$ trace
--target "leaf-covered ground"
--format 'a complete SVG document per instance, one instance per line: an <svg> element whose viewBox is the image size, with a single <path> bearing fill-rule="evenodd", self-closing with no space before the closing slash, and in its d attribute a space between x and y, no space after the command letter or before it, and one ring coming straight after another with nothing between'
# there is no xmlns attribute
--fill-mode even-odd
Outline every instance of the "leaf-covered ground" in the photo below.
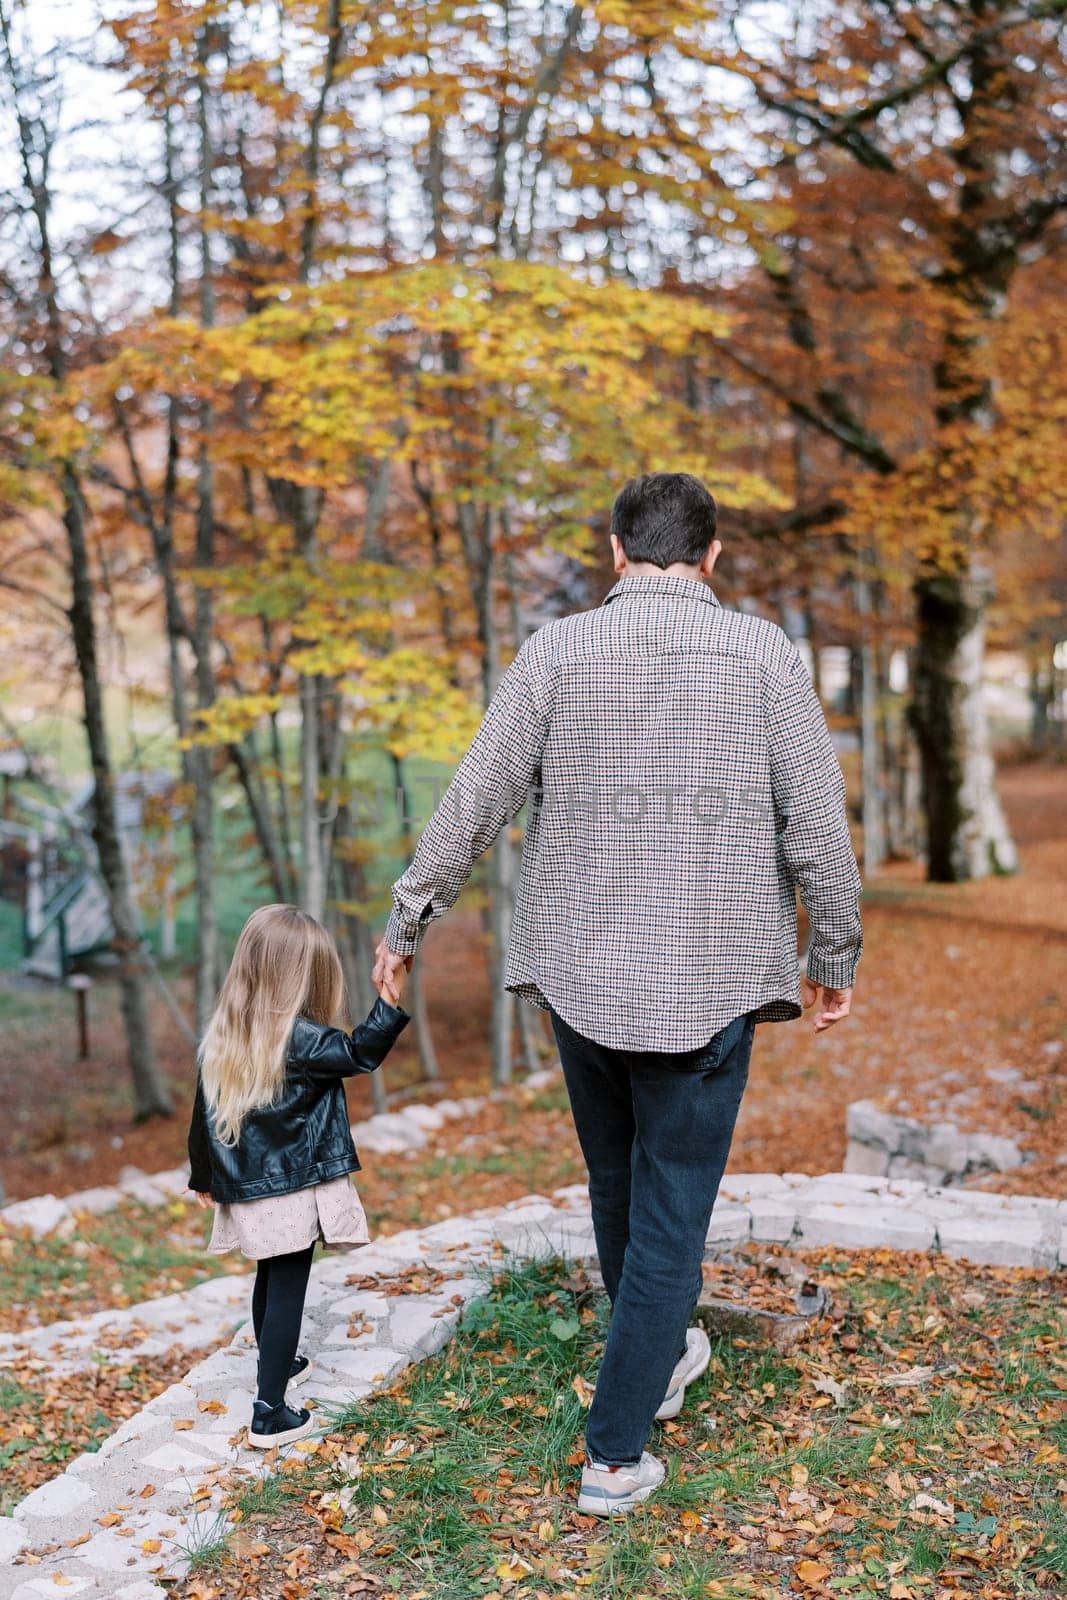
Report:
<svg viewBox="0 0 1067 1600"><path fill-rule="evenodd" d="M860 1600L1005 1600L1067 1591L1067 1363L1062 1278L874 1252L809 1252L806 1268L833 1296L829 1313L788 1356L750 1338L718 1338L709 1372L693 1389L680 1419L657 1430L651 1446L671 1462L667 1487L650 1507L611 1525L577 1515L573 1503L586 1405L603 1335L603 1302L582 1273L554 1261L502 1273L488 1300L471 1308L450 1348L386 1392L331 1420L323 1437L300 1446L263 1487L234 1486L237 1531L205 1539L173 1600L310 1600L371 1594L382 1600L576 1600L836 1596ZM770 1246L712 1271L714 1293L745 1293L777 1251Z"/></svg>
<svg viewBox="0 0 1067 1600"><path fill-rule="evenodd" d="M188 1369L190 1357L183 1351L173 1355L144 1357L132 1362L100 1362L90 1371L57 1378L43 1363L29 1359L5 1364L0 1380L0 1515L8 1515L16 1503L41 1483L63 1472L77 1454L97 1449L120 1425L163 1389L180 1380Z"/></svg>
<svg viewBox="0 0 1067 1600"><path fill-rule="evenodd" d="M840 1167L845 1148L845 1109L849 1101L870 1096L918 1116L949 1116L965 1127L1011 1134L1033 1157L1028 1165L995 1180L1002 1189L1058 1196L1064 1192L1067 1136L1067 991L1062 978L1067 942L1067 767L1024 765L1002 769L1000 785L1021 852L1020 875L953 887L926 885L916 863L893 864L865 887L866 944L850 1024L818 1039L804 1023L760 1028L732 1157L732 1170L823 1171ZM129 1162L149 1172L183 1160L193 1058L160 1001L154 1015L162 1057L168 1065L179 1109L175 1119L132 1128L114 986L98 982L91 999L93 1054L88 1062L75 1062L73 1010L69 993L0 979L0 1097L9 1111L0 1127L0 1166L10 1199L113 1182ZM431 1021L449 1092L483 1093L487 1085L488 990L481 923L476 913L459 909L429 931L422 951ZM392 1092L414 1088L418 1064L409 1031L383 1069ZM349 1088L353 1118L370 1114L369 1087L358 1082ZM574 1149L567 1118L533 1134ZM182 1000L190 1002L188 980L174 980ZM377 1157L367 1162L370 1183L383 1165ZM441 1149L455 1149L451 1131Z"/></svg>
<svg viewBox="0 0 1067 1600"><path fill-rule="evenodd" d="M1067 994L1061 978L1067 939L1067 841L1061 835L1067 771L1041 767L1006 769L1002 782L1024 855L1021 876L948 889L924 885L912 865L893 866L867 889L866 946L854 1017L846 1027L816 1040L805 1024L761 1028L731 1158L731 1170L823 1171L841 1166L847 1102L867 1095L917 1115L953 1117L964 1126L1011 1133L1029 1151L1029 1164L994 1180L1002 1189L1062 1196L1067 1178ZM0 1166L12 1197L51 1189L59 1193L115 1179L129 1161L149 1171L176 1164L184 1155L185 1117L131 1129L117 1033L103 984L93 995L95 1057L72 1068L70 996L9 983L0 987L0 1026L5 1034L0 1086L8 1113L0 1130ZM562 1086L532 1094L519 1086L463 1122L447 1123L415 1158L368 1156L358 1182L374 1233L383 1234L580 1180L584 1174ZM210 1219L192 1204L152 1209L128 1203L107 1218L82 1218L73 1238L30 1239L0 1232L0 1329L17 1329L170 1293L223 1271L246 1271L241 1257L211 1257L203 1249ZM485 1092L484 966L476 949L478 918L457 912L447 930L432 928L427 943L428 990L449 1092ZM92 1441L95 1413L88 1399L62 1411L63 1447L73 1451ZM191 1083L189 1056L161 1012L161 1041L180 1097ZM22 1462L22 1490L62 1469L62 1456L41 1453ZM414 1079L412 1046L403 1043L387 1067L393 1089ZM17 1437L17 1424L0 1409L0 1453ZM369 1113L365 1084L351 1096L354 1117Z"/></svg>

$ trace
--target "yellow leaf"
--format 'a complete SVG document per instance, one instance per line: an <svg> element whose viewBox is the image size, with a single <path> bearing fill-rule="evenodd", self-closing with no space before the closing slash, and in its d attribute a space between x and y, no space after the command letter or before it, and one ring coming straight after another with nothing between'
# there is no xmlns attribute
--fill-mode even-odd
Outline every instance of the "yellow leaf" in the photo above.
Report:
<svg viewBox="0 0 1067 1600"><path fill-rule="evenodd" d="M379 1526L385 1527L388 1522L388 1516L384 1508L379 1505L375 1505L372 1511L372 1520Z"/></svg>
<svg viewBox="0 0 1067 1600"><path fill-rule="evenodd" d="M495 1570L496 1576L501 1579L515 1581L524 1576L525 1569L521 1565L505 1561L498 1564Z"/></svg>
<svg viewBox="0 0 1067 1600"><path fill-rule="evenodd" d="M829 1575L831 1570L828 1566L814 1561L806 1560L798 1563L796 1569L797 1575L805 1586L815 1588L821 1586Z"/></svg>
<svg viewBox="0 0 1067 1600"><path fill-rule="evenodd" d="M584 1407L588 1407L591 1403L594 1388L580 1375L575 1375L571 1387L576 1396Z"/></svg>
<svg viewBox="0 0 1067 1600"><path fill-rule="evenodd" d="M161 1540L150 1538L142 1541L142 1549L147 1553L155 1554L159 1552L161 1548Z"/></svg>

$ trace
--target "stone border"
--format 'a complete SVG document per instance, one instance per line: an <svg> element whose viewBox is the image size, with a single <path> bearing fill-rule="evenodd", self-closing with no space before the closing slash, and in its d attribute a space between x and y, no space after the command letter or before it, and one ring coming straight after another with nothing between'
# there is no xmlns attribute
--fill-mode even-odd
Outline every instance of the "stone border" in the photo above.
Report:
<svg viewBox="0 0 1067 1600"><path fill-rule="evenodd" d="M67 1237L76 1230L78 1214L102 1215L115 1209L127 1199L152 1207L168 1203L184 1194L188 1185L188 1163L149 1175L134 1166L124 1168L116 1185L99 1186L60 1197L49 1193L0 1206L0 1224L27 1229L38 1238L55 1232ZM491 1101L507 1098L507 1091L495 1091L487 1095L428 1102L414 1101L396 1111L379 1113L351 1127L357 1147L377 1154L410 1155L426 1147L432 1134L448 1121L475 1114ZM546 1069L521 1079L515 1087L536 1091L562 1079L557 1069Z"/></svg>
<svg viewBox="0 0 1067 1600"><path fill-rule="evenodd" d="M98 1452L77 1457L63 1474L40 1486L17 1506L13 1518L0 1520L0 1600L33 1600L59 1592L108 1600L164 1600L158 1577L183 1571L190 1552L217 1537L225 1525L221 1491L213 1486L201 1495L197 1487L216 1470L246 1470L250 1479L270 1469L242 1443L254 1386L254 1347L244 1327L227 1347L214 1353L120 1426ZM314 1268L306 1310L302 1346L316 1366L305 1392L328 1406L345 1406L393 1380L406 1366L440 1350L452 1334L466 1303L488 1292L492 1265L507 1249L524 1256L563 1251L575 1258L591 1255L594 1245L586 1206L532 1196L479 1217L451 1219L433 1227L395 1235L363 1249L325 1256ZM374 1288L345 1293L348 1276L388 1278L413 1266L436 1269L445 1276L427 1293L389 1297ZM59 1544L37 1562L13 1564L21 1554ZM347 1334L353 1317L367 1329L352 1339Z"/></svg>
<svg viewBox="0 0 1067 1600"><path fill-rule="evenodd" d="M57 1591L104 1600L165 1600L157 1578L183 1570L188 1552L218 1537L226 1522L213 1472L237 1469L253 1475L269 1470L239 1442L250 1410L255 1361L246 1327L232 1341L126 1421L96 1454L85 1454L21 1502L12 1518L0 1520L0 1600L34 1600ZM364 1249L326 1256L314 1268L302 1344L316 1364L307 1392L329 1406L364 1398L412 1363L440 1350L454 1331L464 1306L488 1290L488 1268L506 1251L522 1259L552 1253L590 1260L596 1252L585 1185L572 1185L547 1198L534 1195L495 1210L384 1238ZM1067 1265L1067 1202L957 1190L929 1191L917 1182L835 1173L813 1178L803 1174L743 1174L724 1180L708 1234L710 1250L756 1240L807 1247L877 1248L939 1252L985 1264L1047 1268ZM415 1265L447 1274L426 1293L389 1297L375 1287L344 1293L348 1276L393 1276ZM59 1544L61 1548L29 1566L9 1564L24 1551ZM167 1299L186 1300L220 1283L247 1294L248 1279L229 1278ZM348 1338L351 1318L358 1318L367 1330ZM101 1525L113 1513L120 1522Z"/></svg>
<svg viewBox="0 0 1067 1600"><path fill-rule="evenodd" d="M1067 1269L1067 1201L954 1188L931 1189L916 1181L847 1173L809 1174L729 1174L722 1182L708 1234L708 1246L739 1244L749 1240L816 1248L828 1245L851 1249L883 1248L939 1252L983 1265ZM243 1316L251 1275L220 1275L184 1291L135 1305L0 1335L0 1363L22 1358L43 1361L58 1374L91 1367L113 1352L116 1360L134 1355L160 1354L179 1346L195 1351L224 1337ZM587 1205L584 1184L557 1191L555 1201ZM388 1250L395 1240L423 1235L411 1230L382 1239L374 1248ZM437 1226L446 1230L456 1218Z"/></svg>

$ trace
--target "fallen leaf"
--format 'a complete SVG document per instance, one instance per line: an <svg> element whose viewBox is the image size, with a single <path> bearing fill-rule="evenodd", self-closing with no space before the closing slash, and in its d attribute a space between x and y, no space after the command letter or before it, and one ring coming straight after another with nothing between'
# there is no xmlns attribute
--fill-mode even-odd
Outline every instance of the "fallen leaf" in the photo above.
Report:
<svg viewBox="0 0 1067 1600"><path fill-rule="evenodd" d="M797 1563L796 1574L805 1586L815 1588L821 1586L830 1574L831 1570L827 1565L811 1560L805 1560Z"/></svg>

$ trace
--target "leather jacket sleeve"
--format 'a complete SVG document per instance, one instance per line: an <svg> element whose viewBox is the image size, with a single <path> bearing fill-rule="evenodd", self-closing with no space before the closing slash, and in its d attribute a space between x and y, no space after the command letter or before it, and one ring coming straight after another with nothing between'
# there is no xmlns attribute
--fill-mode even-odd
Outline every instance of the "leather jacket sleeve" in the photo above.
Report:
<svg viewBox="0 0 1067 1600"><path fill-rule="evenodd" d="M326 1027L300 1017L295 1025L289 1049L289 1061L316 1078L344 1078L376 1070L410 1020L409 1014L378 997L367 1019L349 1034L342 1029Z"/></svg>
<svg viewBox="0 0 1067 1600"><path fill-rule="evenodd" d="M192 1116L188 1136L188 1150L190 1165L189 1188L195 1192L210 1193L212 1178L209 1136L201 1077L198 1071Z"/></svg>

